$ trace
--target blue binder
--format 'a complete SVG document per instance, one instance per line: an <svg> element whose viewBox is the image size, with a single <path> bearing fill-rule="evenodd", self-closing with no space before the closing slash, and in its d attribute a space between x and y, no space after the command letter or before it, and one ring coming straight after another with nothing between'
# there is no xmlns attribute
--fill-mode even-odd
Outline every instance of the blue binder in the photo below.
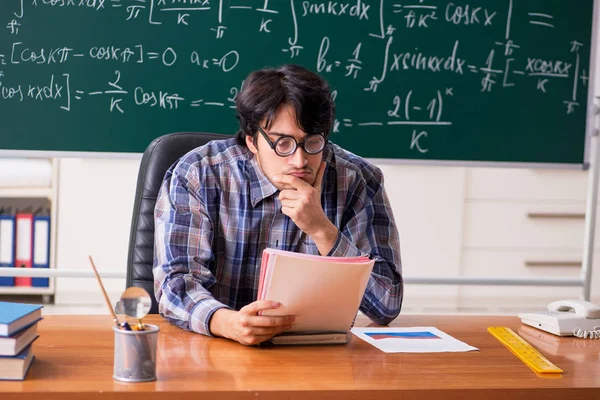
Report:
<svg viewBox="0 0 600 400"><path fill-rule="evenodd" d="M15 230L16 224L14 215L8 215L0 214L0 267L10 267L14 268L15 264ZM14 286L14 277L0 277L0 286Z"/></svg>
<svg viewBox="0 0 600 400"><path fill-rule="evenodd" d="M33 215L33 220L33 268L49 268L50 254L50 216ZM33 277L31 281L31 287L49 287L49 278L39 278Z"/></svg>

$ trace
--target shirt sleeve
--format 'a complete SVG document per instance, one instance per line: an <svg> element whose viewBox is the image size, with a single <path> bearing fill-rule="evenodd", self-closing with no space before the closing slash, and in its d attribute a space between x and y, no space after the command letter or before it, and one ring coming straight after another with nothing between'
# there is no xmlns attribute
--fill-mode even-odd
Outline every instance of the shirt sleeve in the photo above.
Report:
<svg viewBox="0 0 600 400"><path fill-rule="evenodd" d="M376 260L361 303L360 310L377 324L386 325L396 318L400 312L403 296L403 284L399 236L390 203L383 184L383 175L379 169L375 169L373 176L364 180L357 180L349 192L350 202L344 213L343 222L336 241L328 256L357 256L363 254L369 254Z"/></svg>
<svg viewBox="0 0 600 400"><path fill-rule="evenodd" d="M154 263L153 267L155 295L159 306L159 313L170 322L184 329L210 336L209 322L214 312L227 306L215 299L208 289L217 282L209 267L214 264L214 255L212 251L213 229L205 205L197 195L199 182L197 170L184 165L172 167L167 173L160 190L154 212L155 222L155 230Z"/></svg>

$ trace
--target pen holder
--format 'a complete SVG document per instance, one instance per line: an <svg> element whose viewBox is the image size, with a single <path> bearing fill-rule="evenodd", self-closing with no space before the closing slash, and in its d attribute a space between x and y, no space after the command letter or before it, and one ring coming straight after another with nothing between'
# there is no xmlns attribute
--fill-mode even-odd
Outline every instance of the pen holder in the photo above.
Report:
<svg viewBox="0 0 600 400"><path fill-rule="evenodd" d="M117 327L113 327L114 334L114 364L113 379L126 382L146 382L156 380L156 362L157 342L159 327L155 325L145 324L145 331L132 331L122 330Z"/></svg>

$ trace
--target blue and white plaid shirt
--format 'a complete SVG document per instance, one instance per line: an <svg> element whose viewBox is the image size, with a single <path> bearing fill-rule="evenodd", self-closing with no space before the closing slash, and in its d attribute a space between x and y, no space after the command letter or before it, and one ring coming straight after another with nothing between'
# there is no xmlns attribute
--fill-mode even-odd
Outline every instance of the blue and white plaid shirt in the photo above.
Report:
<svg viewBox="0 0 600 400"><path fill-rule="evenodd" d="M289 217L282 213L277 189L260 170L254 156L248 149L237 144L234 138L211 142L186 154L166 173L155 208L155 240L154 263L155 292L161 316L181 328L208 335L210 318L216 310L225 307L237 310L256 300L262 253L268 247L309 254L320 254L314 241L300 230ZM376 261L360 307L362 312L378 324L388 324L399 314L403 297L399 237L390 205L383 184L383 176L380 170L363 159L330 142L322 154L327 166L323 177L322 206L325 214L340 231L329 256L355 256L368 253L374 256Z"/></svg>

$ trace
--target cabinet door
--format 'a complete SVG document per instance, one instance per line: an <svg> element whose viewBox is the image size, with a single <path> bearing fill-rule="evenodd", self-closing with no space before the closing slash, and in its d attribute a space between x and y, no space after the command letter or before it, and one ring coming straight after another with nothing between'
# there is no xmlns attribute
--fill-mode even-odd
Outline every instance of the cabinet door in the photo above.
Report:
<svg viewBox="0 0 600 400"><path fill-rule="evenodd" d="M582 171L557 170L501 169L472 168L468 170L465 212L465 226L461 274L468 277L503 278L557 278L580 279L584 234L584 217L587 186L587 173ZM463 286L460 290L459 306L463 309L482 310L514 310L520 308L543 308L548 302L562 298L577 298L581 296L582 286ZM600 281L595 279L592 288L592 296L600 296L593 291Z"/></svg>
<svg viewBox="0 0 600 400"><path fill-rule="evenodd" d="M482 201L480 200L531 202L543 201L574 202L585 202L586 198L588 175L586 171L576 170L505 168L468 168L467 173L467 185L466 198L470 201Z"/></svg>
<svg viewBox="0 0 600 400"><path fill-rule="evenodd" d="M385 177L385 186L391 201L400 236L403 271L404 277L426 277L457 276L459 272L459 261L461 248L464 195L464 168L388 165L380 165ZM403 310L408 311L425 311L429 308L451 308L455 306L458 287L449 285L432 285L406 284Z"/></svg>
<svg viewBox="0 0 600 400"><path fill-rule="evenodd" d="M60 220L57 247L57 269L92 271L87 256L92 255L99 271L119 272L123 274L123 279L102 279L110 297L116 300L125 288L125 278L132 209L140 160L63 158L60 162L58 209ZM103 304L102 295L95 279L69 278L61 278L57 283L55 303L64 304Z"/></svg>
<svg viewBox="0 0 600 400"><path fill-rule="evenodd" d="M464 244L465 250L478 249L489 249L511 251L518 249L583 249L584 230L583 207L579 204L547 204L539 203L476 201L469 201L466 206L465 231L465 237Z"/></svg>
<svg viewBox="0 0 600 400"><path fill-rule="evenodd" d="M581 274L582 250L572 250L549 249L541 250L517 250L512 251L476 250L464 251L462 269L464 275L491 278L526 278L579 279ZM582 293L582 286L463 286L460 293L459 307L464 310L480 311L484 310L502 313L523 308L543 309L548 302L565 298L579 298ZM592 291L592 297L600 298L600 276L593 276ZM598 269L600 253L596 251L594 264Z"/></svg>

